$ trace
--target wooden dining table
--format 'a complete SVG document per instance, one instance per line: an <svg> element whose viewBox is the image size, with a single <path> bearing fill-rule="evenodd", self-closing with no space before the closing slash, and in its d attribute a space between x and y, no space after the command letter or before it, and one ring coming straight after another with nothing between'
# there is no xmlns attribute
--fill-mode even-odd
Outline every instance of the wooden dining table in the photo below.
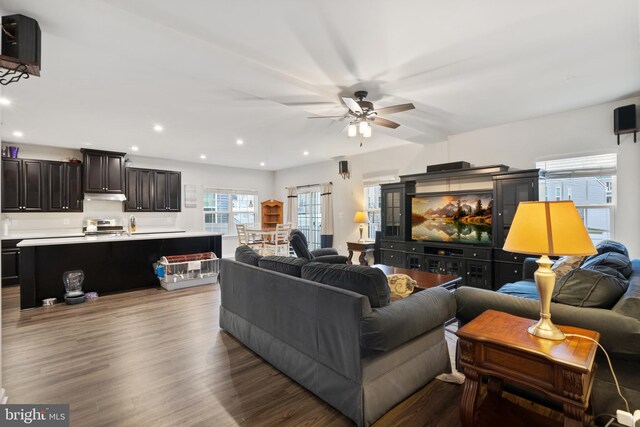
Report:
<svg viewBox="0 0 640 427"><path fill-rule="evenodd" d="M253 228L247 227L246 230L248 236L254 236L253 240L257 240L262 241L271 242L274 240L276 232L275 228L264 229L260 228ZM259 235L259 238L254 238Z"/></svg>

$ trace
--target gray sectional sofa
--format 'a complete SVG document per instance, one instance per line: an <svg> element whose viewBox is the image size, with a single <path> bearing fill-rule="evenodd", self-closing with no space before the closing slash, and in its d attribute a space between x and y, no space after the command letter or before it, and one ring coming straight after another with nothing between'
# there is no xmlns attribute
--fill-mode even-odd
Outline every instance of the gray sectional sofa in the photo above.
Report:
<svg viewBox="0 0 640 427"><path fill-rule="evenodd" d="M240 247L235 260L222 259L220 277L221 299L220 326L272 365L361 426L370 425L390 409L432 380L438 374L450 371L450 359L444 335L444 323L455 315L455 297L443 288L427 289L390 304L386 277L380 270L369 267L308 262L300 258L277 257L260 257Z"/></svg>
<svg viewBox="0 0 640 427"><path fill-rule="evenodd" d="M601 335L600 342L609 354L623 393L628 401L632 412L640 407L640 259L629 261L626 249L617 242L605 241L597 247L599 254L588 259L577 269L571 271L556 284L550 310L554 324L573 326L598 331ZM538 296L533 279L533 273L537 267L534 259L528 258L525 262L522 281L505 285L496 292L462 286L455 293L457 304L457 316L460 326L469 322L489 308L532 319L539 319L539 307ZM596 360L598 365L592 395L593 414L615 414L617 409L625 409L623 401L619 397L605 356L599 349ZM627 259L626 263L621 263L615 252L625 255ZM624 289L619 289L620 282L624 285ZM613 250L614 256L606 255Z"/></svg>

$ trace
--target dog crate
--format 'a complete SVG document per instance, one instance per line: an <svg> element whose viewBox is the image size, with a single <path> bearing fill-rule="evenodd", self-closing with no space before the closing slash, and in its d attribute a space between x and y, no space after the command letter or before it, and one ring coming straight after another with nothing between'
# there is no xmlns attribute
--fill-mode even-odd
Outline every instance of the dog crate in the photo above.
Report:
<svg viewBox="0 0 640 427"><path fill-rule="evenodd" d="M209 284L217 283L219 271L219 260L212 251L205 253L170 256L162 257L156 264L156 273L163 288L167 290L173 290Z"/></svg>

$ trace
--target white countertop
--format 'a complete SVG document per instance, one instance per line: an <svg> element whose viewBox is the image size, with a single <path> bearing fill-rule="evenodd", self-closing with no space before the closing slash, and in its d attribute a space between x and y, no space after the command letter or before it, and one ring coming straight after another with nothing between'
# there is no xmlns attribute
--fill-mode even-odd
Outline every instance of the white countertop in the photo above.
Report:
<svg viewBox="0 0 640 427"><path fill-rule="evenodd" d="M34 239L55 238L78 237L83 237L84 235L82 231L72 230L62 230L58 231L52 230L40 230L42 231L37 231L19 232L11 233L7 235L2 235L0 238L2 240L15 240Z"/></svg>
<svg viewBox="0 0 640 427"><path fill-rule="evenodd" d="M35 239L24 240L18 243L16 247L46 246L55 245L81 244L90 243L121 242L140 240L167 239L180 238L218 236L222 235L221 233L203 232L168 232L147 234L143 231L130 236L125 235L121 236L92 236L55 238Z"/></svg>

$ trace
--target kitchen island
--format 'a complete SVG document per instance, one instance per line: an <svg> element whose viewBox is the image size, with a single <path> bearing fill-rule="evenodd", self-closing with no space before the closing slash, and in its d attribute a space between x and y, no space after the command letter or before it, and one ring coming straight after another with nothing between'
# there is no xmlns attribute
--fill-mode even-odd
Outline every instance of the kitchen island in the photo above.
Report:
<svg viewBox="0 0 640 427"><path fill-rule="evenodd" d="M65 291L62 276L64 272L72 270L82 270L85 276L83 287L84 292L94 291L102 294L144 287L159 286L152 264L164 256L213 251L219 259L222 254L222 234L205 232L138 234L130 236L96 236L55 238L23 240L16 245L20 250L20 279L21 309L40 307L44 298L56 298L62 302Z"/></svg>

